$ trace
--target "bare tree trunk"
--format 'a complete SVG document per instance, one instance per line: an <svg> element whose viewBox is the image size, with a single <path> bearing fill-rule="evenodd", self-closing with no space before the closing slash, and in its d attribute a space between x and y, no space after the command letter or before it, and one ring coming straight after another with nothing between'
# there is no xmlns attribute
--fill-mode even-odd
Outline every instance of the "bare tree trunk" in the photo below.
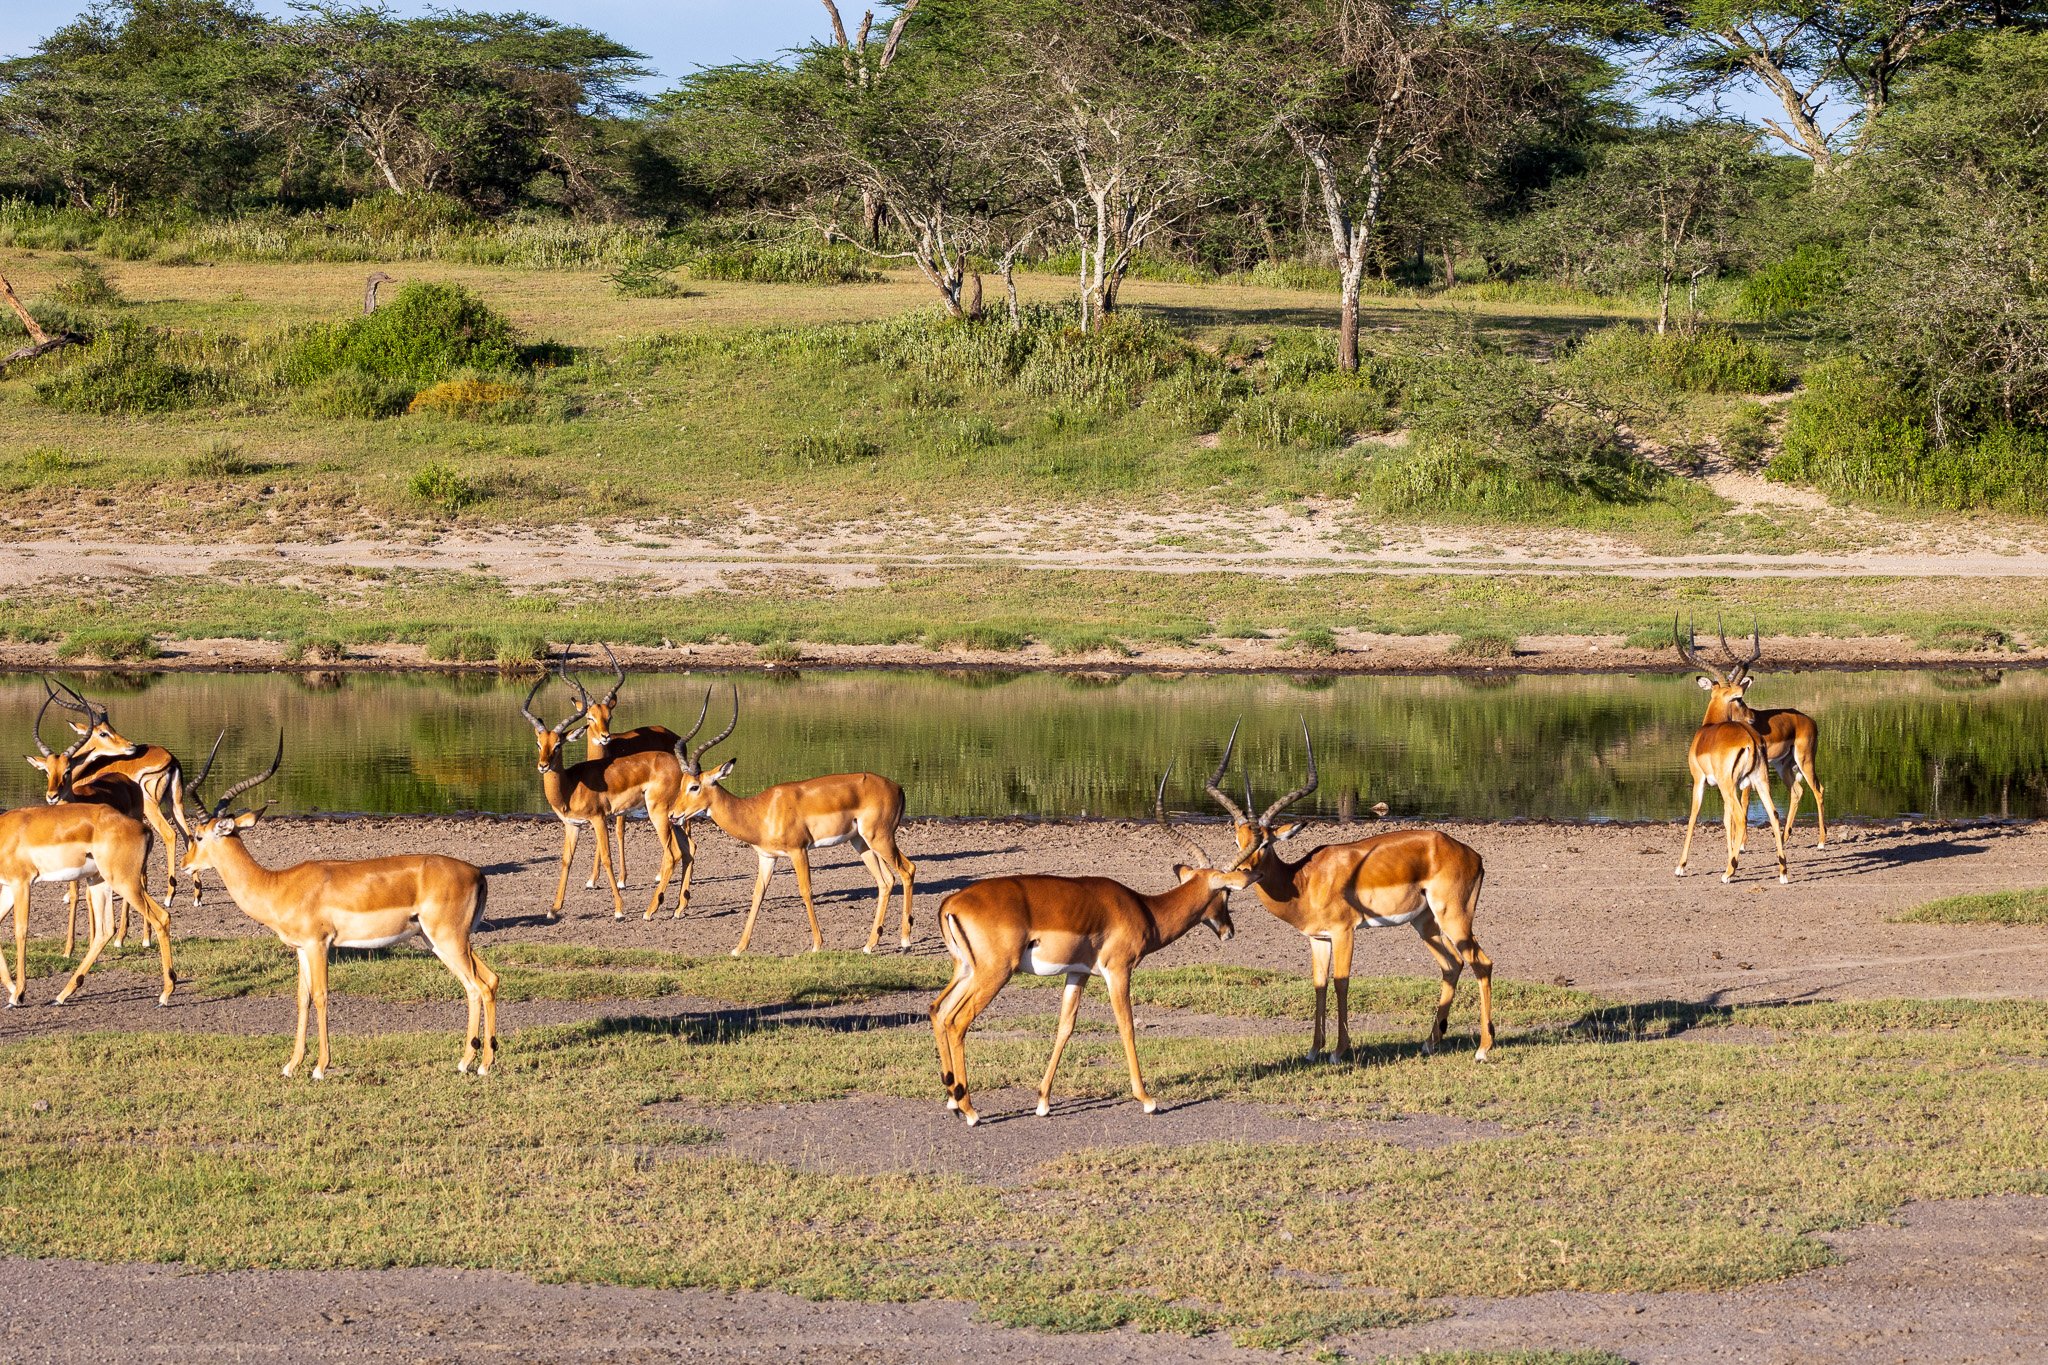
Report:
<svg viewBox="0 0 2048 1365"><path fill-rule="evenodd" d="M1364 262L1362 253L1357 255L1344 267L1341 279L1340 308L1340 323L1338 343L1340 369L1347 373L1355 373L1359 367L1359 325L1360 297Z"/></svg>
<svg viewBox="0 0 2048 1365"><path fill-rule="evenodd" d="M9 281L0 275L0 295L22 323L33 344L39 346L47 345L50 338L20 301Z"/></svg>
<svg viewBox="0 0 2048 1365"><path fill-rule="evenodd" d="M1445 274L1445 288L1453 288L1457 285L1456 264L1456 249L1454 243L1446 243L1442 250Z"/></svg>
<svg viewBox="0 0 2048 1365"><path fill-rule="evenodd" d="M1012 331L1021 330L1021 316L1014 274L1015 274L1014 260L1005 259L1002 275L1006 292L1009 324Z"/></svg>
<svg viewBox="0 0 2048 1365"><path fill-rule="evenodd" d="M983 286L982 275L978 269L971 269L969 277L969 285L964 315L971 319L981 319L984 315Z"/></svg>
<svg viewBox="0 0 2048 1365"><path fill-rule="evenodd" d="M1656 331L1657 336L1664 336L1668 329L1672 283L1672 271L1668 266L1660 270L1659 304Z"/></svg>

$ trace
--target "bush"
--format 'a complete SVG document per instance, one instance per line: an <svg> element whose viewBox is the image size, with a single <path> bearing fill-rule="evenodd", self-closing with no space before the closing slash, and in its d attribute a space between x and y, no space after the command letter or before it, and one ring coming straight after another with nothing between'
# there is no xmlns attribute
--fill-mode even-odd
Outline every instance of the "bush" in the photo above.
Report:
<svg viewBox="0 0 2048 1365"><path fill-rule="evenodd" d="M793 243L731 243L699 248L682 256L681 265L695 279L755 283L829 285L874 282L885 278L853 249L806 241Z"/></svg>
<svg viewBox="0 0 2048 1365"><path fill-rule="evenodd" d="M425 645L425 652L429 660L439 662L495 662L499 656L499 641L496 636L476 630L452 630L435 633L429 636Z"/></svg>
<svg viewBox="0 0 2048 1365"><path fill-rule="evenodd" d="M1917 401L1860 359L1840 356L1813 367L1789 410L1782 450L1767 469L1771 478L1812 484L1833 493L1874 501L1964 509L1986 507L2031 514L2048 513L2048 432L2000 425L1974 438L1960 436L1943 446L1932 437L1926 412Z"/></svg>
<svg viewBox="0 0 2048 1365"><path fill-rule="evenodd" d="M434 382L458 367L501 372L517 366L519 354L509 322L460 286L418 283L405 285L390 302L368 315L348 322L320 326L290 346L281 369L286 382L302 386L342 371L353 370L380 377L423 384Z"/></svg>
<svg viewBox="0 0 2048 1365"><path fill-rule="evenodd" d="M1287 642L1287 648L1307 653L1320 654L1332 654L1338 652L1338 645L1333 632L1328 627L1305 627L1292 632Z"/></svg>
<svg viewBox="0 0 2048 1365"><path fill-rule="evenodd" d="M449 514L454 514L482 499L484 492L449 465L436 461L421 467L410 479L408 487L414 497Z"/></svg>
<svg viewBox="0 0 2048 1365"><path fill-rule="evenodd" d="M1758 269L1741 282L1735 307L1742 317L1757 322L1775 322L1818 309L1839 291L1845 276L1845 256L1837 248L1809 243L1796 248L1791 255Z"/></svg>
<svg viewBox="0 0 2048 1365"><path fill-rule="evenodd" d="M206 366L194 366L173 358L167 333L127 321L103 332L67 367L35 385L39 400L60 410L101 415L172 412L192 408L223 397L228 386L224 375Z"/></svg>
<svg viewBox="0 0 2048 1365"><path fill-rule="evenodd" d="M339 662L347 657L346 647L336 638L320 636L299 636L288 642L285 657L288 663L326 663Z"/></svg>
<svg viewBox="0 0 2048 1365"><path fill-rule="evenodd" d="M936 628L925 633L924 642L927 648L936 651L952 648L975 651L1012 652L1022 649L1029 643L1029 637L1022 632L1006 628L982 624L978 625Z"/></svg>
<svg viewBox="0 0 2048 1365"><path fill-rule="evenodd" d="M552 645L545 637L533 632L513 632L499 637L493 657L501 670L508 671L522 670L538 665L546 665L553 657Z"/></svg>
<svg viewBox="0 0 2048 1365"><path fill-rule="evenodd" d="M803 433L790 442L783 452L785 461L799 468L830 468L871 461L879 458L882 449L876 442L860 434L841 429L835 431Z"/></svg>
<svg viewBox="0 0 2048 1365"><path fill-rule="evenodd" d="M189 477L203 479L223 479L245 476L258 471L260 466L243 455L238 445L225 439L217 439L203 451L187 458L183 463L184 473Z"/></svg>
<svg viewBox="0 0 2048 1365"><path fill-rule="evenodd" d="M86 463L60 446L41 446L30 450L20 457L17 468L19 473L31 486L49 482L65 480L73 473L85 467Z"/></svg>
<svg viewBox="0 0 2048 1365"><path fill-rule="evenodd" d="M1447 652L1451 657L1469 660L1498 661L1512 658L1516 654L1518 643L1516 637L1499 631L1488 630L1462 631Z"/></svg>
<svg viewBox="0 0 2048 1365"><path fill-rule="evenodd" d="M308 390L302 401L307 408L322 416L339 419L354 418L374 420L392 417L406 411L414 396L414 389L409 385L351 367L328 376Z"/></svg>
<svg viewBox="0 0 2048 1365"><path fill-rule="evenodd" d="M125 298L106 276L98 264L85 257L67 257L63 263L70 274L50 291L50 297L68 306L89 309L115 307L126 302Z"/></svg>
<svg viewBox="0 0 2048 1365"><path fill-rule="evenodd" d="M1702 393L1768 393L1783 390L1789 379L1785 366L1769 348L1724 328L1676 329L1659 336L1633 324L1620 324L1594 333L1572 350L1563 367L1566 376L1608 394L1623 394L1644 389Z"/></svg>
<svg viewBox="0 0 2048 1365"><path fill-rule="evenodd" d="M143 630L88 629L70 632L56 651L60 659L67 661L85 659L113 662L152 660L160 657L161 651L152 636Z"/></svg>
<svg viewBox="0 0 2048 1365"><path fill-rule="evenodd" d="M437 383L419 391L411 400L406 409L409 413L438 413L446 416L474 419L524 415L530 408L529 397L525 390L515 386L473 378L465 378Z"/></svg>

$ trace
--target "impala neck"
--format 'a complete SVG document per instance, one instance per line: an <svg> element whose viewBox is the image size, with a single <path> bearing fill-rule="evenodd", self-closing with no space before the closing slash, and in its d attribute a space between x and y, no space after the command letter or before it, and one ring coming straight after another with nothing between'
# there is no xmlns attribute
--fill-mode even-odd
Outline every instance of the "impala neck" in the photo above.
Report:
<svg viewBox="0 0 2048 1365"><path fill-rule="evenodd" d="M746 844L760 848L769 837L763 828L760 816L760 803L766 791L747 797L739 797L727 792L721 784L712 784L706 789L707 813L722 831Z"/></svg>
<svg viewBox="0 0 2048 1365"><path fill-rule="evenodd" d="M274 929L279 927L280 917L272 908L271 891L279 879L279 874L258 864L239 837L216 838L208 865L218 874L230 897L245 916Z"/></svg>
<svg viewBox="0 0 2048 1365"><path fill-rule="evenodd" d="M1168 891L1150 895L1140 893L1139 898L1147 906L1153 925L1152 940L1147 946L1148 953L1173 942L1201 923L1213 895L1221 895L1208 890L1205 875L1198 874Z"/></svg>
<svg viewBox="0 0 2048 1365"><path fill-rule="evenodd" d="M1309 855L1297 862L1289 862L1279 853L1277 844L1269 844L1256 869L1257 879L1251 885L1263 907L1284 921L1298 928L1300 891L1298 876Z"/></svg>
<svg viewBox="0 0 2048 1365"><path fill-rule="evenodd" d="M1728 698L1710 698L1702 724L1713 724L1731 722L1747 723L1753 718L1754 712L1741 697Z"/></svg>

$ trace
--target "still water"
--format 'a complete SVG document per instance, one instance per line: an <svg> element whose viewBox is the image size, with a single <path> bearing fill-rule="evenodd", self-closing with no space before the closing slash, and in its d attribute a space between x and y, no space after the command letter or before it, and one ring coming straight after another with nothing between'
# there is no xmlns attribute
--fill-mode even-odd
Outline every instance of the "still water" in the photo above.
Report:
<svg viewBox="0 0 2048 1365"><path fill-rule="evenodd" d="M1244 717L1239 745L1263 804L1301 779L1300 716L1315 735L1322 787L1301 809L1330 816L1386 801L1394 818L1683 818L1687 801L1684 750L1701 713L1701 694L1688 676L1343 677L1219 676L1097 678L931 672L813 672L794 677L647 675L630 679L614 724L689 727L709 683L717 684L707 736L724 727L730 685L739 687L742 724L716 755L738 759L734 791L807 775L868 768L904 784L911 815L1129 815L1149 813L1153 786L1169 760L1177 760L1169 795L1176 808L1214 811L1199 789L1236 717ZM287 763L266 791L284 812L543 812L530 732L518 710L525 683L469 674L162 674L62 676L107 705L124 735L169 746L194 773L218 729L228 730L213 788L264 765L282 728ZM1757 705L1797 705L1817 717L1831 818L1883 818L1908 813L2048 817L2048 672L1991 671L1765 674L1751 695ZM26 754L42 687L33 675L0 675L0 736ZM0 765L0 797L9 807L41 799L41 775L18 761ZM552 684L535 707L551 720L567 714L568 692ZM44 733L54 749L70 739L53 708Z"/></svg>

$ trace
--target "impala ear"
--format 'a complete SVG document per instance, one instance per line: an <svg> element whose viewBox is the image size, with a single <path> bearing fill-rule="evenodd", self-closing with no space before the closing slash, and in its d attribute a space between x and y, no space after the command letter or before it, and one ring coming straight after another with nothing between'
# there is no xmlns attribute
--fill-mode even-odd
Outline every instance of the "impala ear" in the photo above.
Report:
<svg viewBox="0 0 2048 1365"><path fill-rule="evenodd" d="M1704 676L1699 676L1696 680L1700 689L1711 691L1715 684L1712 680Z"/></svg>
<svg viewBox="0 0 2048 1365"><path fill-rule="evenodd" d="M256 824L261 812L257 810L243 811L232 818L233 827L238 830L249 828Z"/></svg>
<svg viewBox="0 0 2048 1365"><path fill-rule="evenodd" d="M1739 685L1745 689L1753 684L1753 675L1746 675L1739 680Z"/></svg>
<svg viewBox="0 0 2048 1365"><path fill-rule="evenodd" d="M716 783L721 782L733 772L736 767L736 759L728 759L712 773L703 779L706 783Z"/></svg>
<svg viewBox="0 0 2048 1365"><path fill-rule="evenodd" d="M81 725L74 721L67 721L66 723L73 732L80 736L84 736L90 733L90 727Z"/></svg>
<svg viewBox="0 0 2048 1365"><path fill-rule="evenodd" d="M1291 822L1271 831L1270 838L1276 842L1289 840L1305 826L1302 822Z"/></svg>
<svg viewBox="0 0 2048 1365"><path fill-rule="evenodd" d="M1176 863L1173 868L1174 873L1177 879L1184 882L1190 879L1193 874L1201 869L1192 868L1188 865Z"/></svg>

